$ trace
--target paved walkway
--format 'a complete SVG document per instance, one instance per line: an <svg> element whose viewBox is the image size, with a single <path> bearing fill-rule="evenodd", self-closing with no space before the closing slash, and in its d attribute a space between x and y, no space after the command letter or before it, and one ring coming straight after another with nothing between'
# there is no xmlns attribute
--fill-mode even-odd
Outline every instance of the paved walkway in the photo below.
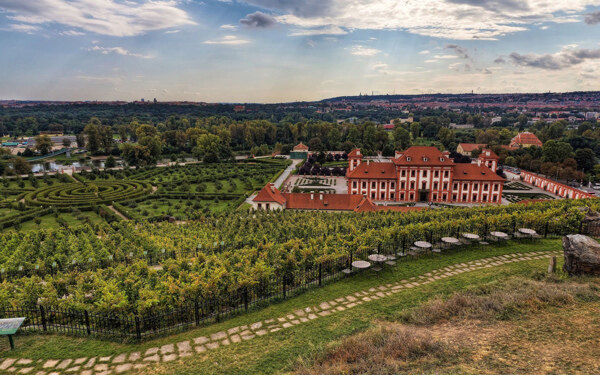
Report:
<svg viewBox="0 0 600 375"><path fill-rule="evenodd" d="M319 304L292 311L285 315L256 322L252 324L234 327L227 330L196 338L151 348L144 351L118 354L114 356L52 360L41 360L6 358L0 364L0 373L5 372L23 374L49 375L77 374L82 375L119 374L146 367L159 362L169 362L218 349L219 347L233 345L297 326L334 314L339 314L362 304L391 296L404 290L424 285L467 272L479 270L516 262L527 261L548 258L555 255L562 255L562 251L556 252L540 252L519 253L503 255L452 265L407 279L374 287L332 300L324 301Z"/></svg>
<svg viewBox="0 0 600 375"><path fill-rule="evenodd" d="M278 189L285 181L295 169L298 164L304 160L292 159L292 164L288 166L276 180L275 180L274 184ZM252 193L245 201L245 203L252 204L252 200L256 197L257 193Z"/></svg>

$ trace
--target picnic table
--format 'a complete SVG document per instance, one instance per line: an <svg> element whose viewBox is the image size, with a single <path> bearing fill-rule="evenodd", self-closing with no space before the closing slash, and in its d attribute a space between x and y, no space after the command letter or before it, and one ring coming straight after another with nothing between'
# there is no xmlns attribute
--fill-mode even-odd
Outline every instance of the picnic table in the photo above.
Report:
<svg viewBox="0 0 600 375"><path fill-rule="evenodd" d="M474 241L479 239L480 237L479 235L472 233L463 233L462 236L467 239L469 240L473 240Z"/></svg>
<svg viewBox="0 0 600 375"><path fill-rule="evenodd" d="M490 233L490 235L500 240L506 239L508 238L508 234L500 231L494 231Z"/></svg>
<svg viewBox="0 0 600 375"><path fill-rule="evenodd" d="M352 262L352 267L354 267L360 269L365 269L370 267L372 265L369 263L370 262L358 260L360 261L356 261Z"/></svg>

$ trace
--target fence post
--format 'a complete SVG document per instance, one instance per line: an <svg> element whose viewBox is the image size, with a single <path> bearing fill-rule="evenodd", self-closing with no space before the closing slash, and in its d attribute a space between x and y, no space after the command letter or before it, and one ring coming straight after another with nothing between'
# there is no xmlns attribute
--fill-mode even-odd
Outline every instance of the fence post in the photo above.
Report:
<svg viewBox="0 0 600 375"><path fill-rule="evenodd" d="M199 314L199 306L197 298L194 303L194 308L195 320L196 326L199 326L200 319Z"/></svg>
<svg viewBox="0 0 600 375"><path fill-rule="evenodd" d="M47 323L46 318L45 311L44 307L40 305L40 309L42 325L43 331L47 331Z"/></svg>
<svg viewBox="0 0 600 375"><path fill-rule="evenodd" d="M89 318L89 314L87 310L85 310L84 313L85 317L85 321L87 333L89 335L91 335L90 323Z"/></svg>
<svg viewBox="0 0 600 375"><path fill-rule="evenodd" d="M283 298L286 298L286 280L287 282L286 277L287 275L284 274L282 278L283 286Z"/></svg>
<svg viewBox="0 0 600 375"><path fill-rule="evenodd" d="M319 263L319 268L318 285L321 286L322 284L322 263Z"/></svg>
<svg viewBox="0 0 600 375"><path fill-rule="evenodd" d="M141 334L140 319L138 315L136 315L135 318L135 323L136 337L138 341L141 341Z"/></svg>
<svg viewBox="0 0 600 375"><path fill-rule="evenodd" d="M549 221L547 221L545 225L545 229L544 238L547 238L548 233L549 229Z"/></svg>
<svg viewBox="0 0 600 375"><path fill-rule="evenodd" d="M246 311L248 310L249 298L248 288L247 285L244 289L244 295L243 293L244 302L244 306Z"/></svg>

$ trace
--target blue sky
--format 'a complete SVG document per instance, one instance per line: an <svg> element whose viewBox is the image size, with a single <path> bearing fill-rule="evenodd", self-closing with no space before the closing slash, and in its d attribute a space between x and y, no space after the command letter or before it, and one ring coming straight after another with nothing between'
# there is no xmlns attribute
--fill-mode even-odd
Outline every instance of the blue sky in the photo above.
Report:
<svg viewBox="0 0 600 375"><path fill-rule="evenodd" d="M124 100L145 99L235 102L272 102L319 99L334 96L373 92L377 93L496 92L526 92L600 90L600 0L330 0L34 0L0 0L0 99L95 100Z"/></svg>

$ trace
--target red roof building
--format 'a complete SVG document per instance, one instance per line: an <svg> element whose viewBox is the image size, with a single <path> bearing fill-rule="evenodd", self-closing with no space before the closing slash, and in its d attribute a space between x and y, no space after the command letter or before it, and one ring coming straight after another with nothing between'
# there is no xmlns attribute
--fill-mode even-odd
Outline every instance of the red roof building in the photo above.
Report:
<svg viewBox="0 0 600 375"><path fill-rule="evenodd" d="M445 154L434 147L414 146L403 152L399 152L390 162L375 162L363 161L359 150L353 150L349 157L349 167L347 172L348 184L348 193L366 196L374 201L415 202L463 203L494 203L499 204L501 201L504 179L495 173L497 167L498 157L490 150L483 150L476 164L457 164Z"/></svg>
<svg viewBox="0 0 600 375"><path fill-rule="evenodd" d="M300 193L282 193L271 184L267 184L258 194L253 200L253 208L259 210L276 210L281 209L310 210L338 211L361 212L373 212L385 210L389 210L405 212L423 209L416 207L382 206L376 205L368 198L361 195L347 194Z"/></svg>
<svg viewBox="0 0 600 375"><path fill-rule="evenodd" d="M305 145L301 142L293 148L293 151L309 151L309 147Z"/></svg>
<svg viewBox="0 0 600 375"><path fill-rule="evenodd" d="M522 147L533 147L531 146L542 147L543 144L536 135L530 132L524 132L520 133L512 139L510 143L510 147L514 149Z"/></svg>

